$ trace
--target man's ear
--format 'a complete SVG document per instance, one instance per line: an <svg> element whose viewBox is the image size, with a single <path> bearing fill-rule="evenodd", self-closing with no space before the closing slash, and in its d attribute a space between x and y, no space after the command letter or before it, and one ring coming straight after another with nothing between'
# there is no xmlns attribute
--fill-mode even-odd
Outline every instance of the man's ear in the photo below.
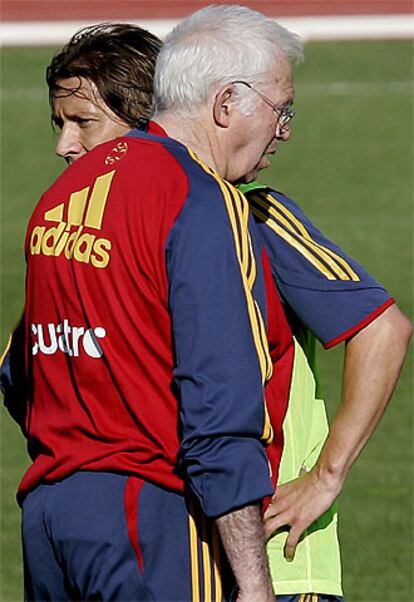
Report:
<svg viewBox="0 0 414 602"><path fill-rule="evenodd" d="M213 115L215 123L220 127L225 128L229 127L231 116L234 108L235 98L235 89L232 84L228 84L217 93L214 100L213 109Z"/></svg>

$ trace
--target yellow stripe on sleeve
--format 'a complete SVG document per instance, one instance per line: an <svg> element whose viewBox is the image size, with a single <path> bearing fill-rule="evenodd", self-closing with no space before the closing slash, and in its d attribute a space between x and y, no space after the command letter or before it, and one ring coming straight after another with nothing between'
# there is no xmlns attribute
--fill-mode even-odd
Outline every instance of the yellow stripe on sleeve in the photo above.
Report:
<svg viewBox="0 0 414 602"><path fill-rule="evenodd" d="M247 204L243 202L245 200L236 192L238 192L235 188L231 196L233 200L233 204L240 224L240 235L236 238L240 239L240 258L243 271L248 275L249 267L249 252L250 250L248 236L243 235L248 227L248 222L249 208Z"/></svg>
<svg viewBox="0 0 414 602"><path fill-rule="evenodd" d="M268 200L273 203L278 207L280 211L284 212L297 226L302 233L305 238L312 242L329 254L334 258L348 271L350 276L352 280L359 281L360 279L358 275L354 271L351 266L344 258L337 254L329 248L319 244L314 241L304 225L299 221L293 213L288 210L285 206L270 195L268 195Z"/></svg>
<svg viewBox="0 0 414 602"><path fill-rule="evenodd" d="M280 214L274 207L270 207L264 199L260 197L254 197L254 200L264 208L268 214L273 216L278 223L279 227L281 223L284 227L288 236L289 232L293 235L300 236L302 240L298 241L294 238L298 246L303 245L312 251L327 263L333 274L335 279L348 280L350 279L349 275L340 267L326 251L326 249L315 243L302 225L301 230L305 230L306 236L296 230L289 221ZM270 226L269 219L265 222ZM308 258L303 251L302 254ZM287 236L284 240L288 240ZM253 213L255 208L253 207Z"/></svg>
<svg viewBox="0 0 414 602"><path fill-rule="evenodd" d="M260 363L262 375L262 385L271 377L273 368L268 348L266 329L260 309L252 294L253 281L250 285L249 277L243 269L247 267L246 263L242 268L242 274L248 305L249 315L256 347ZM267 408L264 401L264 426L261 438L266 444L270 444L273 440L274 434ZM245 219L245 223L241 229L241 236L249 239L248 247L251 252L250 260L251 266L251 273L256 274L256 268L250 235L248 229L248 215L244 214ZM234 214L231 199L225 183L217 179L219 184L222 189L228 211L233 217L230 221L233 223ZM237 226L233 228L233 233L236 238L238 233ZM229 185L230 192L240 193ZM248 208L247 199L243 198L244 205ZM242 248L247 248L244 243Z"/></svg>
<svg viewBox="0 0 414 602"><path fill-rule="evenodd" d="M273 366L269 350L265 325L259 306L254 298L252 289L254 282L252 276L256 277L256 265L250 233L248 228L249 206L247 199L242 193L230 184L226 182L214 171L201 161L193 151L188 148L189 155L208 173L215 179L221 190L228 214L231 227L244 288L252 333L261 372L263 385L272 377ZM265 402L263 399L264 409L264 425L261 439L268 444L273 440L273 429L271 425Z"/></svg>
<svg viewBox="0 0 414 602"><path fill-rule="evenodd" d="M292 232L294 229L292 223L296 226L298 235L301 235L311 248L323 258L337 274L341 280L348 280L359 281L360 279L351 266L345 259L330 249L314 241L305 226L298 220L294 214L281 203L271 195L266 195L267 203L265 202L270 212L289 228ZM259 195L253 197L263 205L263 202ZM279 211L274 212L268 203L276 207ZM282 212L291 222L287 222L281 214Z"/></svg>
<svg viewBox="0 0 414 602"><path fill-rule="evenodd" d="M20 326L24 318L24 312L22 312L22 313L12 329L10 333L4 349L0 357L0 367L2 366L7 355L11 347L13 339L13 337L16 331Z"/></svg>
<svg viewBox="0 0 414 602"><path fill-rule="evenodd" d="M248 222L249 220L250 208L248 202L246 204L246 197L237 189L231 186L231 192L238 200L238 204L243 221L242 222L243 232L248 233L245 237L248 247L246 250L247 259L246 266L247 279L249 288L252 289L257 276L256 267L256 263L254 260L254 253L252 241L249 230Z"/></svg>
<svg viewBox="0 0 414 602"><path fill-rule="evenodd" d="M265 327L263 318L260 310L253 296L252 290L252 286L249 286L249 276L243 269L247 265L243 266L239 257L240 264L242 268L241 272L243 280L248 305L250 320L252 327L255 343L260 362L262 374L262 382L263 384L272 376L272 364L269 352ZM233 207L231 202L232 194L241 194L237 190L217 176L216 179L222 190L229 215L233 213ZM249 216L245 213L245 224L242 223L241 233L240 235L248 240L247 248L252 252L252 244L247 222ZM251 253L250 257L251 271L256 273L255 255ZM239 233L236 225L233 226L233 220L231 220L234 238L238 237ZM242 197L243 203L248 210L248 202L246 198ZM237 215L239 222L243 220Z"/></svg>
<svg viewBox="0 0 414 602"><path fill-rule="evenodd" d="M248 285L250 289L252 289L255 281L257 273L256 268L256 263L254 260L254 254L251 237L249 235L249 257L253 258L253 262L252 260L250 267L249 265L248 280Z"/></svg>
<svg viewBox="0 0 414 602"><path fill-rule="evenodd" d="M8 338L8 340L5 347L3 352L0 358L0 367L3 365L5 358L10 349L12 341L13 333L11 333Z"/></svg>
<svg viewBox="0 0 414 602"><path fill-rule="evenodd" d="M274 221L269 219L267 215L254 206L251 206L252 212L270 227L274 231L300 253L319 271L329 280L337 280L336 276L322 263L302 244L298 241L288 232Z"/></svg>
<svg viewBox="0 0 414 602"><path fill-rule="evenodd" d="M249 208L247 199L236 189L225 181L215 172L201 161L189 148L189 155L208 173L216 180L222 192L231 226L237 255L239 263L246 296L250 321L262 375L263 384L272 376L272 365L266 337L262 336L266 331L261 311L256 312L252 290L251 273L256 274L256 268L252 245L248 228L248 214ZM249 256L249 262L242 257L244 249ZM247 271L250 265L250 279Z"/></svg>
<svg viewBox="0 0 414 602"><path fill-rule="evenodd" d="M247 200L241 192L229 184L227 186L232 198L237 197L242 207L237 217L241 223L240 235L243 239L242 247L249 250L249 261L242 264L247 278L247 288L251 296L253 287L256 277L256 264L251 237L248 226L249 212L249 206ZM260 339L260 345L265 351L268 351L267 333L259 306L252 296L256 312L256 318L259 329ZM268 353L265 359L267 365L263 382L271 376L272 372L272 362Z"/></svg>

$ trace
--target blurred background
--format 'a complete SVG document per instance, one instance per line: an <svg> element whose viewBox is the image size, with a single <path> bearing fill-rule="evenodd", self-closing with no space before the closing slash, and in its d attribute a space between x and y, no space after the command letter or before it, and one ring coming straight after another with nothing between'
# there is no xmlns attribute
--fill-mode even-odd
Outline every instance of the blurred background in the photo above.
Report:
<svg viewBox="0 0 414 602"><path fill-rule="evenodd" d="M397 300L402 310L413 319L413 217L414 195L413 154L413 6L411 0L258 0L243 3L276 18L305 39L305 62L296 69L296 115L292 140L281 147L262 180L297 200L321 230L361 263L383 283ZM1 220L1 347L5 346L9 332L20 315L24 294L24 263L23 246L26 224L38 197L64 169L64 163L53 155L56 137L51 126L44 72L54 53L83 25L104 21L136 22L163 37L179 19L209 3L198 0L116 0L71 0L2 0L0 29L1 53L1 158L0 162ZM411 354L388 411L374 437L352 471L340 500L340 525L346 602L410 602L414 601L413 574L413 367ZM22 600L22 568L20 544L20 512L15 500L15 491L28 462L23 437L2 406L0 411L1 445L1 579L0 600L7 602ZM343 348L320 352L322 382L331 417L340 399Z"/></svg>

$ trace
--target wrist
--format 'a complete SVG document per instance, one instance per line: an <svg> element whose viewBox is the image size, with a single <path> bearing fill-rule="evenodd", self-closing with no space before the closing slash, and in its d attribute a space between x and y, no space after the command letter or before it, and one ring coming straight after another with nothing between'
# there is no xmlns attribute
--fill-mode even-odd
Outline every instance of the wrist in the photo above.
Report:
<svg viewBox="0 0 414 602"><path fill-rule="evenodd" d="M275 596L272 588L267 586L263 586L263 588L255 588L257 589L246 591L248 590L239 589L237 599L236 597L237 602L274 602Z"/></svg>
<svg viewBox="0 0 414 602"><path fill-rule="evenodd" d="M331 492L336 496L341 490L346 477L347 471L345 467L339 463L332 463L318 462L314 468L315 473L318 479L325 489Z"/></svg>

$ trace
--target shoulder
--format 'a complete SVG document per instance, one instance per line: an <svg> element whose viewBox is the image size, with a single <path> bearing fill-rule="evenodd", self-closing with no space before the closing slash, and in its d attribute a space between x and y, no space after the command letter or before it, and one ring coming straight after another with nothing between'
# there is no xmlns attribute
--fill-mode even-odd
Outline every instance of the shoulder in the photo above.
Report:
<svg viewBox="0 0 414 602"><path fill-rule="evenodd" d="M311 225L311 221L302 208L298 203L283 193L268 186L257 184L249 185L242 189L248 200L250 207L258 222L264 222L270 219L284 218L290 220L292 225L298 225L296 220L305 225Z"/></svg>

